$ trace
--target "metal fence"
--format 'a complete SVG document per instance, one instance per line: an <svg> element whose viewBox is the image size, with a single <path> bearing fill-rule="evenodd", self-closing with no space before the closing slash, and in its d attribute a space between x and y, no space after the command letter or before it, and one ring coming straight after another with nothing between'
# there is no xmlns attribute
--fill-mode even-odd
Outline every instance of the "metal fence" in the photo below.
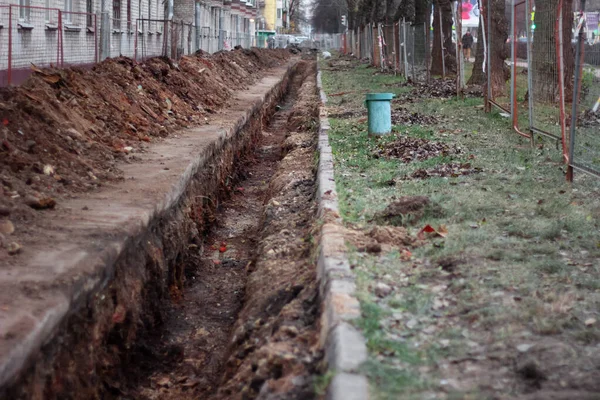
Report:
<svg viewBox="0 0 600 400"><path fill-rule="evenodd" d="M39 67L92 64L98 62L98 33L96 15L88 13L69 12L54 8L48 8L32 6L11 5L0 6L0 23L5 29L0 29L0 84L9 85L15 81L20 81L29 75L32 64Z"/></svg>
<svg viewBox="0 0 600 400"><path fill-rule="evenodd" d="M402 72L405 77L412 79L413 82L425 82L429 80L430 76L429 47L428 32L426 24L422 24L412 25L405 22L400 24L399 35L399 42L401 46L400 51L400 60L399 64L403 67Z"/></svg>
<svg viewBox="0 0 600 400"><path fill-rule="evenodd" d="M572 180L574 169L600 177L600 42L598 38L598 20L600 16L600 7L588 5L582 2L584 6L577 11L576 18L575 32L576 42L574 82L573 81L574 99L571 109L570 121L569 165L568 178Z"/></svg>
<svg viewBox="0 0 600 400"><path fill-rule="evenodd" d="M530 58L528 71L530 83L528 96L530 117L530 130L535 133L559 141L563 141L563 150L566 151L564 115L565 106L564 101L564 88L563 75L564 67L562 35L562 6L553 7L551 2L537 2L528 42Z"/></svg>

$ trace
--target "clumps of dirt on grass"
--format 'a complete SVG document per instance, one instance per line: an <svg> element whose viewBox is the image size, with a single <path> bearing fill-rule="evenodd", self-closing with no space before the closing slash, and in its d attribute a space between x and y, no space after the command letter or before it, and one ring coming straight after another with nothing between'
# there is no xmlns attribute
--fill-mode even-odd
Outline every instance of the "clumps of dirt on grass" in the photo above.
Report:
<svg viewBox="0 0 600 400"><path fill-rule="evenodd" d="M397 140L389 143L380 143L378 147L372 154L374 158L382 158L380 157L400 159L405 163L409 163L415 161L423 161L434 157L449 156L463 153L458 146L450 146L444 143L419 138L405 137L401 137Z"/></svg>
<svg viewBox="0 0 600 400"><path fill-rule="evenodd" d="M347 228L344 229L344 235L346 239L357 251L370 253L389 252L395 250L401 250L416 245L416 239L410 234L406 228L387 225L376 225L366 230Z"/></svg>
<svg viewBox="0 0 600 400"><path fill-rule="evenodd" d="M432 125L439 124L440 120L436 116L422 114L418 112L412 112L403 107L399 107L392 110L391 116L392 124L395 125L405 125L409 126L416 125Z"/></svg>
<svg viewBox="0 0 600 400"><path fill-rule="evenodd" d="M426 215L436 216L437 217L442 215L442 210L440 206L431 201L429 197L425 196L403 196L387 205L383 211L376 213L373 220L378 223L397 226L408 226L416 223Z"/></svg>
<svg viewBox="0 0 600 400"><path fill-rule="evenodd" d="M340 55L340 56L329 60L327 63L328 67L327 69L331 71L346 71L355 68L361 62L357 58L350 56L344 55Z"/></svg>
<svg viewBox="0 0 600 400"><path fill-rule="evenodd" d="M425 169L418 169L404 178L407 179L426 179L434 177L457 177L465 175L470 175L482 172L484 169L477 167L473 167L470 162L462 163L457 162L455 163L439 164L431 168Z"/></svg>

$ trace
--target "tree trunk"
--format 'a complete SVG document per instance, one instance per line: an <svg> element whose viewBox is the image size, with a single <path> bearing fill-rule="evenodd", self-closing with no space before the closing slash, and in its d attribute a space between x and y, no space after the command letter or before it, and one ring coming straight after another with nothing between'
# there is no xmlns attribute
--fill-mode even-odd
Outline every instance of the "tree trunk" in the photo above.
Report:
<svg viewBox="0 0 600 400"><path fill-rule="evenodd" d="M575 50L571 42L572 36L572 31L574 27L573 8L573 0L563 0L563 30L562 32L564 48L563 47L564 67L565 97L565 102L569 103L573 101L574 89L574 79L575 59L576 55Z"/></svg>
<svg viewBox="0 0 600 400"><path fill-rule="evenodd" d="M492 88L492 99L498 97L506 95L506 82L510 77L510 69L506 66L505 61L509 56L509 47L506 43L508 36L508 23L505 13L505 0L488 0L484 4L486 7L488 1L491 7L491 44L488 50L491 58ZM485 38L480 18L478 30L478 39L472 76L467 84L471 85L479 84L483 85L484 93L487 91L487 75L483 72L484 54L484 41L488 39L487 22L487 10L485 7L482 15L485 28Z"/></svg>
<svg viewBox="0 0 600 400"><path fill-rule="evenodd" d="M510 76L510 68L505 64L505 60L509 57L509 47L507 43L509 26L506 16L506 5L505 0L490 0L491 12L491 44L490 48L491 70L492 99L506 95L506 83Z"/></svg>
<svg viewBox="0 0 600 400"><path fill-rule="evenodd" d="M532 65L535 82L534 96L537 101L550 103L558 101L558 61L556 50L555 22L558 8L558 0L547 0L536 5L534 38L533 45L533 56ZM563 16L562 20L563 26L562 34L563 46L563 59L565 91L565 101L572 101L573 94L574 52L571 41L573 24L573 15L572 10L573 0L563 0Z"/></svg>
<svg viewBox="0 0 600 400"><path fill-rule="evenodd" d="M425 23L430 28L430 20L431 4L430 0L416 0L414 10L415 8L415 15L414 24L421 24Z"/></svg>
<svg viewBox="0 0 600 400"><path fill-rule="evenodd" d="M445 70L446 74L456 72L456 58L454 54L454 49L452 41L452 28L453 22L452 15L451 0L434 0L434 6L433 31L434 29L432 52L432 58L431 75L442 75L443 69L442 56L444 56ZM444 51L442 52L441 38L443 38L443 45ZM441 27L440 24L440 10L441 12Z"/></svg>
<svg viewBox="0 0 600 400"><path fill-rule="evenodd" d="M472 74L467 84L470 85L484 85L486 82L486 76L483 71L484 53L484 44L483 27L480 19L478 28L477 39L477 44L475 54L475 62L473 66Z"/></svg>

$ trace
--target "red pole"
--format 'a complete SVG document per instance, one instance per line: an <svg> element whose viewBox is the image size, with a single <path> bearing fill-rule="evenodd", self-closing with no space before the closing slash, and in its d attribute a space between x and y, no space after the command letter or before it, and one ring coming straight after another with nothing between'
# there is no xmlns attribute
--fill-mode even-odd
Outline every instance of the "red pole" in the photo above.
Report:
<svg viewBox="0 0 600 400"><path fill-rule="evenodd" d="M12 62L12 9L13 5L9 3L9 28L8 49L8 62L7 81L7 85L11 85L12 71L12 66L11 68Z"/></svg>

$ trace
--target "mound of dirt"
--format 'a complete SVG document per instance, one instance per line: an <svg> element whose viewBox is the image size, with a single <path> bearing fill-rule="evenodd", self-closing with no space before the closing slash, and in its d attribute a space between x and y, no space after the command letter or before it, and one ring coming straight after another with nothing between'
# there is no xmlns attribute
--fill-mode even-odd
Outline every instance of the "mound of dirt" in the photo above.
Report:
<svg viewBox="0 0 600 400"><path fill-rule="evenodd" d="M384 210L376 214L375 219L377 221L382 221L385 223L393 225L407 225L410 223L414 224L415 223L422 218L425 213L426 209L431 208L432 204L429 198L425 196L403 196L389 204Z"/></svg>
<svg viewBox="0 0 600 400"><path fill-rule="evenodd" d="M404 227L400 227L385 225L377 225L366 231L346 228L344 231L345 238L359 251L366 251L371 253L386 252L394 250L401 250L415 245L416 241Z"/></svg>
<svg viewBox="0 0 600 400"><path fill-rule="evenodd" d="M432 125L440 123L440 120L436 117L431 115L427 115L416 112L411 112L405 108L401 107L392 110L391 118L393 125Z"/></svg>
<svg viewBox="0 0 600 400"><path fill-rule="evenodd" d="M422 161L433 157L454 155L462 153L459 147L453 146L449 146L443 143L431 141L425 139L406 137L401 137L393 142L379 145L378 149L373 152L373 157L378 158L382 157L391 158L396 158L401 160L405 163L409 163L415 161Z"/></svg>
<svg viewBox="0 0 600 400"><path fill-rule="evenodd" d="M117 162L136 162L135 153L144 152L148 143L168 136L178 129L208 123L212 113L226 105L235 90L247 87L258 79L266 69L286 62L290 55L286 50L240 50L218 53L211 56L201 52L182 58L177 64L166 58L154 58L142 63L123 57L107 60L88 70L78 68L60 69L35 69L30 78L22 86L0 89L0 119L2 123L2 141L0 145L0 180L2 187L0 206L12 220L32 220L34 211L26 203L34 204L36 199L58 199L65 194L92 190L105 182L123 179Z"/></svg>
<svg viewBox="0 0 600 400"><path fill-rule="evenodd" d="M482 172L483 170L478 167L472 167L471 163L456 163L440 164L428 169L418 169L404 179L427 179L433 177L457 177L463 175L469 175Z"/></svg>

